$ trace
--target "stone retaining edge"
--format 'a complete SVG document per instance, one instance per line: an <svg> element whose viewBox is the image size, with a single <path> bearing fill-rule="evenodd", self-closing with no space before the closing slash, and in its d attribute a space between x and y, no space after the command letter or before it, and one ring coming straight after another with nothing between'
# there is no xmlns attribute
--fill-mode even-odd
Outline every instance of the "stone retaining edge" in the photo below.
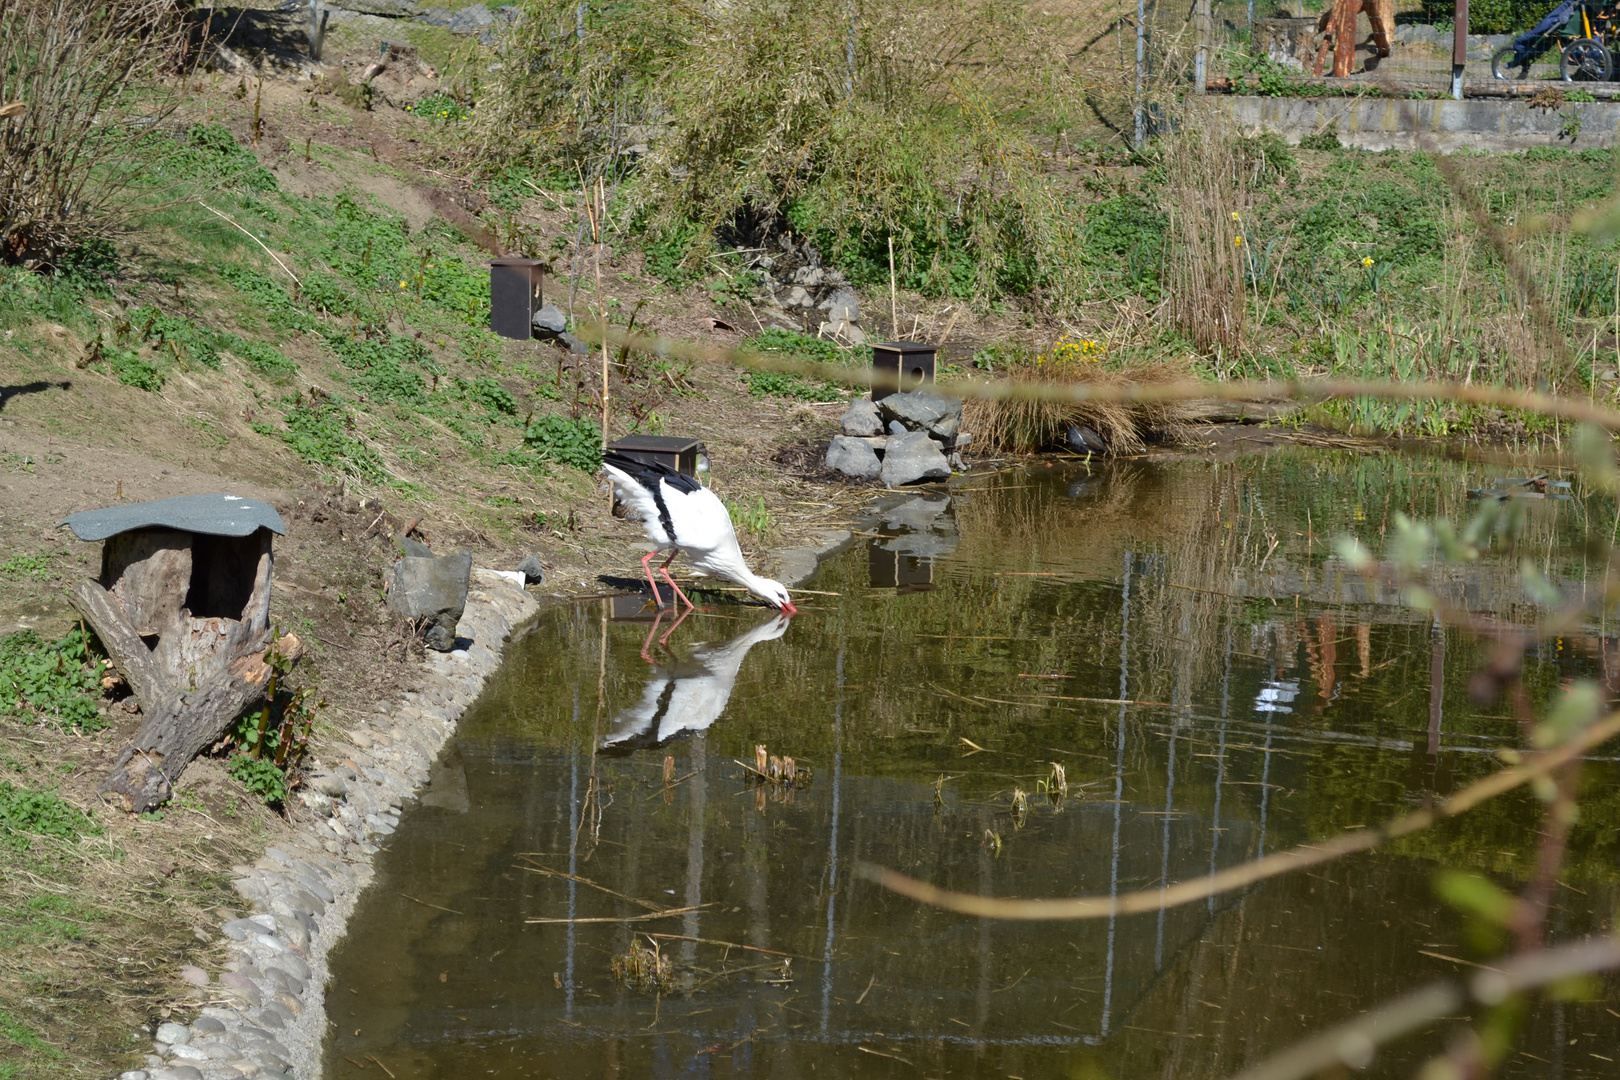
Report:
<svg viewBox="0 0 1620 1080"><path fill-rule="evenodd" d="M375 713L322 752L337 764L311 774L309 788L298 796L317 815L312 823L300 823L297 839L270 847L253 866L236 866L235 886L254 912L222 927L232 958L215 977L195 968L182 968L182 976L217 995L191 1024L163 1023L147 1069L122 1072L119 1080L320 1080L328 1020L325 1007L328 953L342 939L355 904L373 877L374 840L395 831L399 807L427 784L433 762L499 662L510 633L537 615L540 605L510 580L477 568L457 634L469 644L449 653L430 653L423 666L421 689L401 695L401 703L379 702ZM846 547L854 538L847 529L822 531L817 544L781 550L770 557L785 585L796 586L813 574L821 559Z"/></svg>
<svg viewBox="0 0 1620 1080"><path fill-rule="evenodd" d="M222 927L230 959L215 977L194 967L182 968L180 975L214 997L191 1024L161 1024L146 1069L122 1072L120 1080L320 1080L327 1019L325 1004L328 952L343 936L356 901L372 879L376 840L395 831L399 807L428 782L431 765L498 663L510 633L538 614L540 604L513 582L490 571L474 569L465 610L456 630L463 647L448 653L430 653L422 667L419 690L402 694L399 703L383 702L344 739L322 748L328 768L311 771L309 787L298 796L316 817L298 824L295 838L270 847L253 866L237 866L235 885L254 912Z"/></svg>

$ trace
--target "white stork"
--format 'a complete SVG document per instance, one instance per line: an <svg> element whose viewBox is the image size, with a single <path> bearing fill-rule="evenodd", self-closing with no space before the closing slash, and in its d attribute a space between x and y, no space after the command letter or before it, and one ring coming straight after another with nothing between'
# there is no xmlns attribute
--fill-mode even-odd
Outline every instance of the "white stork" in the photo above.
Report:
<svg viewBox="0 0 1620 1080"><path fill-rule="evenodd" d="M744 561L729 514L721 500L699 482L660 463L646 463L609 450L603 461L617 499L639 518L655 548L640 561L656 599L660 594L649 563L661 550L670 552L658 571L690 610L695 607L666 570L676 554L685 554L695 570L735 582L771 606L790 615L798 613L782 583L755 575Z"/></svg>

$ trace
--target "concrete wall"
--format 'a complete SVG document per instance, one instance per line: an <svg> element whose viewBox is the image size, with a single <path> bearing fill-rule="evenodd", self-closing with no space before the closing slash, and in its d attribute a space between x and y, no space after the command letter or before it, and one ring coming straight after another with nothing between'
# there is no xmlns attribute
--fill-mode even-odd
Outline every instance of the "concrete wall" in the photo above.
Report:
<svg viewBox="0 0 1620 1080"><path fill-rule="evenodd" d="M1448 154L1464 150L1492 152L1520 151L1537 146L1556 146L1577 149L1614 146L1620 139L1620 102L1568 103L1556 109L1533 108L1524 99L1404 100L1377 98L1329 98L1307 99L1233 95L1208 97L1210 106L1228 114L1243 129L1275 133L1295 145L1303 137L1333 130L1344 145L1370 150L1429 150Z"/></svg>

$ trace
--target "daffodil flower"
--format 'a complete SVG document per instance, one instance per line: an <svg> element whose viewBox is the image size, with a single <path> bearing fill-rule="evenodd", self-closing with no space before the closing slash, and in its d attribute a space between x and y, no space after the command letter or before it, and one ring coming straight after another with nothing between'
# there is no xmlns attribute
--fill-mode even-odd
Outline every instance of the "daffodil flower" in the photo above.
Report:
<svg viewBox="0 0 1620 1080"><path fill-rule="evenodd" d="M1241 247L1243 244L1243 236L1238 236L1234 238L1234 242L1235 246Z"/></svg>
<svg viewBox="0 0 1620 1080"><path fill-rule="evenodd" d="M1362 261L1362 265L1366 268L1370 268L1374 262L1373 258L1369 256L1365 256Z"/></svg>

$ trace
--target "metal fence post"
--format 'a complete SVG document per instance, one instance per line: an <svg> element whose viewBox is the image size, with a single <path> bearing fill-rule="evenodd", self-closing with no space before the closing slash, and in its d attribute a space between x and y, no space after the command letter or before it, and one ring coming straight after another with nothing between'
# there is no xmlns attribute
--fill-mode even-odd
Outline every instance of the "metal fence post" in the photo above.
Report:
<svg viewBox="0 0 1620 1080"><path fill-rule="evenodd" d="M1453 99L1461 101L1463 97L1463 79L1467 56L1467 35L1469 12L1469 0L1455 0L1451 90Z"/></svg>
<svg viewBox="0 0 1620 1080"><path fill-rule="evenodd" d="M1146 132L1145 102L1144 98L1146 53L1145 48L1146 33L1145 22L1146 0L1137 0L1136 37L1136 77L1135 86L1136 106L1134 122L1134 147L1139 150L1145 142Z"/></svg>
<svg viewBox="0 0 1620 1080"><path fill-rule="evenodd" d="M1196 9L1196 22L1197 42L1195 60L1195 94L1205 94L1207 90L1207 60L1211 35L1211 0L1197 0Z"/></svg>

